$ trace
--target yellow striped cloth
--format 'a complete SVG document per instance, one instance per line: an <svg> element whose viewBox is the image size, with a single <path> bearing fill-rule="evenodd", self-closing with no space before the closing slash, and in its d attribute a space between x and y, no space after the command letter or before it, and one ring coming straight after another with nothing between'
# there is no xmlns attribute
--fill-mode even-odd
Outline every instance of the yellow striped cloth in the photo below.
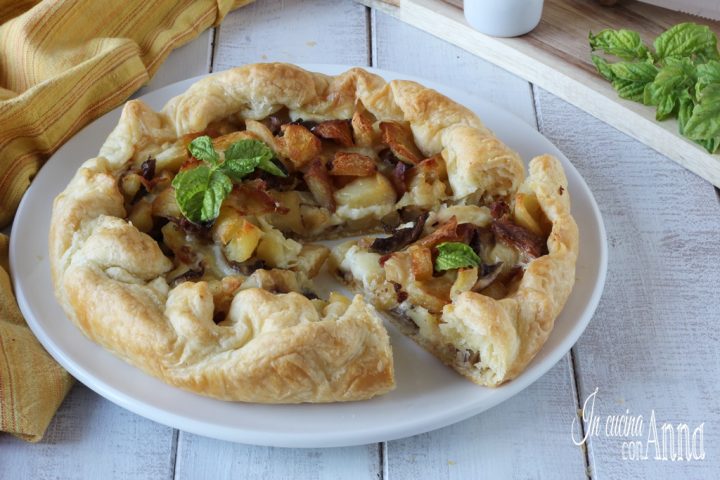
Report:
<svg viewBox="0 0 720 480"><path fill-rule="evenodd" d="M84 125L117 106L151 78L170 51L196 37L201 31L220 22L229 11L253 0L0 0L0 228L11 221L20 199L45 159ZM41 347L28 328L17 307L7 272L7 237L0 234L0 429L30 441L39 440L73 381Z"/></svg>

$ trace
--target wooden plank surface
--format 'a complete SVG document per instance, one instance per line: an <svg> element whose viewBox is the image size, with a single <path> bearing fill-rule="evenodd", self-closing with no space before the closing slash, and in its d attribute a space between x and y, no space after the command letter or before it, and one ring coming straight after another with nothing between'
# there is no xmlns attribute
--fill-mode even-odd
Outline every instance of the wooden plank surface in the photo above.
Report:
<svg viewBox="0 0 720 480"><path fill-rule="evenodd" d="M576 166L593 191L604 217L609 243L609 269L605 290L596 315L574 349L581 401L585 399L598 387L594 410L604 423L608 415L643 415L645 422L644 434L628 440L639 440L652 447L649 460L623 460L622 443L626 438L609 437L604 434L605 423L601 424L600 435L590 438L589 453L593 479L664 478L702 479L717 478L720 471L720 422L719 395L720 361L717 327L720 322L720 271L717 267L720 256L720 203L712 187L663 156L556 97L538 89L536 105L541 132L558 146ZM654 410L659 431L662 422L687 423L691 431L703 422L706 459L688 462L655 460L653 444L648 444L650 414Z"/></svg>
<svg viewBox="0 0 720 480"><path fill-rule="evenodd" d="M294 0L283 1L269 0L256 3L228 15L218 32L215 48L213 66L214 72L247 63L280 61L296 63L337 63L359 65L368 65L369 59L367 16L366 9L360 5L347 1L321 0L311 2Z"/></svg>
<svg viewBox="0 0 720 480"><path fill-rule="evenodd" d="M567 357L534 385L503 404L468 420L440 430L402 440L388 442L386 446L385 463L386 478L412 479L423 478L585 478L585 453L570 441L570 426L576 413L576 399L572 386L572 369ZM423 77L491 100L500 106L514 113L530 125L536 125L532 94L527 82L450 44L438 41L428 34L380 12L373 11L373 65ZM532 451L531 461L509 461L509 452ZM416 53L422 51L422 61L417 60Z"/></svg>
<svg viewBox="0 0 720 480"><path fill-rule="evenodd" d="M360 0L362 4L370 5L456 45L521 77L582 108L596 117L645 143L716 185L720 187L720 155L710 155L703 148L677 134L677 121L656 122L654 109L619 98L608 82L594 72L582 58L582 46L587 44L588 30L597 31L610 25L645 29L648 36L675 22L677 15L656 7L625 1L617 16L609 17L609 10L601 9L594 0L546 0L542 21L535 31L526 36L514 38L495 38L477 32L466 23L461 10L441 0L402 0L397 8L381 0ZM659 11L663 11L654 22L642 19ZM588 46L585 55L590 54Z"/></svg>
<svg viewBox="0 0 720 480"><path fill-rule="evenodd" d="M150 480L171 479L175 455L175 438L173 429L145 419L115 405L99 396L79 383L71 391L51 423L43 440L37 444L30 444L9 435L0 435L0 478L11 480L19 479L46 480L56 479L69 480L104 479Z"/></svg>

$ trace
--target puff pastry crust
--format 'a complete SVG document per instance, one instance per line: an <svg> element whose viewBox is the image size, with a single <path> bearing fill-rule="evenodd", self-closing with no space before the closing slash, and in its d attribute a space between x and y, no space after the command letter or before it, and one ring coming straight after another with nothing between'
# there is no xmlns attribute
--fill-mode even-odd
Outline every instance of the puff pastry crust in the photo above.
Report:
<svg viewBox="0 0 720 480"><path fill-rule="evenodd" d="M270 403L325 402L367 399L395 388L390 341L375 308L357 296L350 302L331 299L320 309L301 293L274 293L258 287L236 290L225 319L215 324L213 292L206 281L185 282L172 286L165 277L174 267L157 242L130 222L118 180L122 172L152 156L160 169L176 170L186 156L186 138L230 117L240 118L248 126L286 108L291 118L319 121L352 118L360 106L379 121L409 124L419 156L441 158L450 191L442 200L449 204L474 204L515 195L522 187L532 190L553 227L548 239L548 254L531 262L515 294L499 301L474 292L463 293L443 309L440 342L410 335L450 365L448 343L482 345L481 356L491 362L486 368L455 369L477 383L494 386L518 375L542 346L573 285L578 232L570 215L568 195L557 194L567 187L561 167L551 156L533 160L527 181L521 157L497 139L472 112L432 90L410 81L387 81L358 68L334 77L306 71L288 64L254 64L233 69L202 79L156 113L139 99L127 102L119 123L102 146L98 156L85 162L64 192L55 199L50 232L50 258L56 295L70 319L90 338L133 365L173 385L218 399ZM439 195L432 188L423 195L403 196L394 208L413 204L436 210L441 207ZM356 133L356 145L371 144L378 131L367 130L367 138ZM275 150L283 150L277 140L269 139Z"/></svg>

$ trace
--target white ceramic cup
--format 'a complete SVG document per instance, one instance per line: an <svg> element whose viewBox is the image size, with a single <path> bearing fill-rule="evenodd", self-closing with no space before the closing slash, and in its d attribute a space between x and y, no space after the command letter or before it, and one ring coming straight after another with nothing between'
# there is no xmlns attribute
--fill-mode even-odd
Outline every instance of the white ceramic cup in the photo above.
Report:
<svg viewBox="0 0 720 480"><path fill-rule="evenodd" d="M464 13L467 21L472 27L481 32L492 36L505 37L512 37L522 35L529 32L537 26L542 15L543 0L464 0Z"/></svg>

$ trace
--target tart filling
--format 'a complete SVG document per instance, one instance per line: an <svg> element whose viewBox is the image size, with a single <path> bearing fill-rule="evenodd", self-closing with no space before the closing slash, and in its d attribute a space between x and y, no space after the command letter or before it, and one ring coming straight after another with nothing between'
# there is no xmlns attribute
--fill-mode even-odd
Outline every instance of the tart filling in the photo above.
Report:
<svg viewBox="0 0 720 480"><path fill-rule="evenodd" d="M352 301L336 293L322 294L313 283L326 264L356 291L393 316L403 331L466 377L481 385L497 385L519 374L542 346L573 285L578 232L570 214L566 181L558 161L547 156L532 160L527 180L520 157L501 142L467 109L411 81L385 81L358 68L332 78L283 64L244 66L203 79L156 113L141 101L128 101L120 121L96 158L86 161L54 205L50 239L52 272L57 296L68 315L85 334L129 362L174 385L209 396L230 400L275 403L347 401L371 398L395 387L389 338L375 309L358 294ZM390 236L347 242L331 251L318 241L390 231Z"/></svg>
<svg viewBox="0 0 720 480"><path fill-rule="evenodd" d="M567 224L567 211L554 222L548 218L541 203L551 203L567 197L565 179L555 158L544 156L532 161L537 176L549 176L553 182L551 199L538 200L533 176L521 186L520 191L508 202L500 200L485 204L443 204L439 209L423 213L386 237L376 238L367 237L343 243L332 251L330 263L336 276L389 314L401 331L415 340L466 377L482 385L497 385L513 377L533 357L520 346L524 319L514 320L521 299L534 290L538 270L558 249L556 238L562 228L574 229L574 222ZM562 304L552 306L558 312ZM543 196L549 185L543 185ZM533 273L525 279L528 270Z"/></svg>

